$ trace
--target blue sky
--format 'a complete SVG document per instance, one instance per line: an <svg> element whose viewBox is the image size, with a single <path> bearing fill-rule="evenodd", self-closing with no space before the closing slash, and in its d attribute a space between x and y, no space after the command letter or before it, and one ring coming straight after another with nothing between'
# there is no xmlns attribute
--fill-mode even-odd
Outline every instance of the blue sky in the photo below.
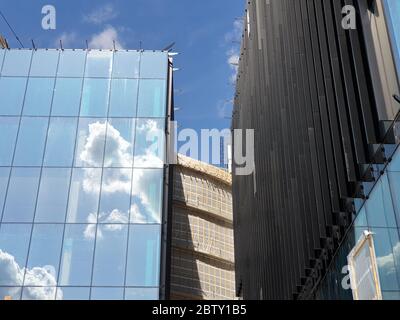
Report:
<svg viewBox="0 0 400 320"><path fill-rule="evenodd" d="M175 75L175 105L181 109L175 114L181 128L193 128L197 131L202 128L230 128L231 101L234 90L232 81L235 70L228 62L237 58L241 30L239 18L243 15L245 0L204 0L200 1L176 0L84 0L80 1L54 0L0 0L0 8L26 47L31 47L31 38L35 41L36 47L55 47L61 37L66 48L85 48L85 40L89 41L91 47L104 47L111 48L113 38L121 48L137 49L141 40L143 49L161 49L173 42L177 42L173 50L181 54L175 58L175 66L181 69ZM43 6L50 4L56 7L57 21L56 30L43 30L41 26L42 15L41 11ZM11 47L19 47L19 45L2 19L0 19L0 31L9 41Z"/></svg>

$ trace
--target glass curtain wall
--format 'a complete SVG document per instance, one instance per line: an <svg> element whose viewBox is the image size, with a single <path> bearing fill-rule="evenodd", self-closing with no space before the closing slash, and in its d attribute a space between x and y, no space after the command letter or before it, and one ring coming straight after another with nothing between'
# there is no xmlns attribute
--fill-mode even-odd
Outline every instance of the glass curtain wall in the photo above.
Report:
<svg viewBox="0 0 400 320"><path fill-rule="evenodd" d="M10 297L14 299L159 299L162 206L164 189L165 131L167 102L168 53L162 52L79 50L0 50L0 133L0 300Z"/></svg>

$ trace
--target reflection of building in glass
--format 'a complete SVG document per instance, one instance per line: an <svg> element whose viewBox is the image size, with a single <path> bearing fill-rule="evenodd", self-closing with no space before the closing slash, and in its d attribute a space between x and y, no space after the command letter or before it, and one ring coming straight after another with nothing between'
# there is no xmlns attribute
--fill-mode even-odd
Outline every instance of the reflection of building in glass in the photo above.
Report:
<svg viewBox="0 0 400 320"><path fill-rule="evenodd" d="M234 268L233 247L231 175L226 171L192 159L179 155L178 164L174 166L172 226L172 233L171 299L234 299L235 295L234 286Z"/></svg>
<svg viewBox="0 0 400 320"><path fill-rule="evenodd" d="M236 284L237 294L246 299L352 299L352 291L347 282L347 257L365 230L372 232L383 299L400 299L400 218L399 151L395 151L400 140L399 121L400 104L393 98L400 95L399 51L400 35L400 8L398 0L355 1L315 0L249 0L245 19L232 124L233 129L255 129L255 172L249 176L233 176L233 184ZM343 3L355 7L356 29L343 28Z"/></svg>
<svg viewBox="0 0 400 320"><path fill-rule="evenodd" d="M0 50L0 220L0 298L27 299L156 299L166 297L164 244L161 240L167 212L165 199L168 168L165 164L166 143L164 135L168 118L171 114L172 64L167 52L79 50Z"/></svg>

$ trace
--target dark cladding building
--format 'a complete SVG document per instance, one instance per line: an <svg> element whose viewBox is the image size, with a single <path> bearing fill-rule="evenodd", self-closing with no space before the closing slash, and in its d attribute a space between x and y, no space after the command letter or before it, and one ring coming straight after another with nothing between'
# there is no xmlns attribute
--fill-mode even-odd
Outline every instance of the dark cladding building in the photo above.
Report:
<svg viewBox="0 0 400 320"><path fill-rule="evenodd" d="M255 129L255 172L249 176L233 176L233 193L236 283L237 294L245 299L352 299L352 291L342 285L345 274L342 269L347 265L347 256L365 230L372 232L375 244L376 257L383 299L400 299L400 256L399 151L396 151L399 140L399 111L400 41L400 8L398 0L250 0L247 5L234 108L232 129Z"/></svg>

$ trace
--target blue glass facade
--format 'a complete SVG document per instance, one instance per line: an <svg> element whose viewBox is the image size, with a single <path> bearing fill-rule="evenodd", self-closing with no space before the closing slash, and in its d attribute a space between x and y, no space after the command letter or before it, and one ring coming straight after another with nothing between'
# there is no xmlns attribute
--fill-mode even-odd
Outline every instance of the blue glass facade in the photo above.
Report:
<svg viewBox="0 0 400 320"><path fill-rule="evenodd" d="M14 299L159 299L161 280L162 225L165 209L166 178L165 154L166 146L165 133L169 110L169 60L167 52L80 50L0 50L0 291L0 300L9 295Z"/></svg>
<svg viewBox="0 0 400 320"><path fill-rule="evenodd" d="M372 231L373 235L376 256L381 289L383 299L400 299L400 148L397 149L391 161L385 169L380 165L375 165L374 172L379 172L384 169L384 172L377 181L367 199L360 207L354 223L341 246L317 292L317 298L322 299L352 299L352 290L347 286L348 282L347 275L347 256L360 238L364 230Z"/></svg>
<svg viewBox="0 0 400 320"><path fill-rule="evenodd" d="M398 74L399 79L400 77L400 18L399 20L400 14L400 2L397 0L384 0L386 19L388 26L389 32L391 36L392 45L393 53L397 68Z"/></svg>

